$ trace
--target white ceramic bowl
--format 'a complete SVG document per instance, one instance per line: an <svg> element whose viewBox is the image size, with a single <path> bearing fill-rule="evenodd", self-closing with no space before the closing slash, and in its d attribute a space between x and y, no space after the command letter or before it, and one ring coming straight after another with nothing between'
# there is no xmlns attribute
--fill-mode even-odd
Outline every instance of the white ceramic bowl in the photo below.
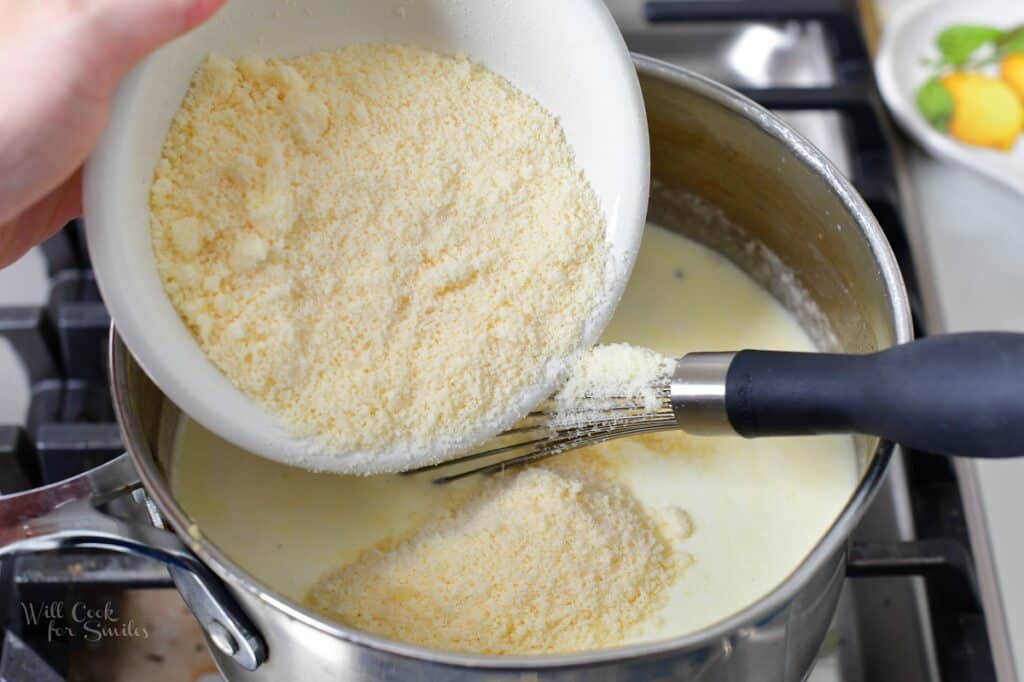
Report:
<svg viewBox="0 0 1024 682"><path fill-rule="evenodd" d="M317 470L349 472L359 458L302 455L309 447L293 438L262 407L236 389L205 356L165 294L153 257L149 228L148 193L163 141L197 66L212 50L232 57L249 52L277 56L293 56L354 43L379 42L414 44L449 54L461 53L500 74L558 116L583 170L600 199L606 217L615 273L587 324L583 344L595 343L621 296L641 238L646 213L649 177L649 151L644 107L635 70L614 21L601 0L255 0L233 0L209 24L163 48L137 67L119 87L108 128L85 168L85 212L88 247L102 295L126 345L155 383L181 408L208 429L246 449L269 458ZM521 406L539 402L555 388L554 381L526 392L510 409L508 427ZM491 435L481 431L468 435L475 441ZM388 470L387 462L377 462L375 469ZM356 468L366 473L366 461Z"/></svg>

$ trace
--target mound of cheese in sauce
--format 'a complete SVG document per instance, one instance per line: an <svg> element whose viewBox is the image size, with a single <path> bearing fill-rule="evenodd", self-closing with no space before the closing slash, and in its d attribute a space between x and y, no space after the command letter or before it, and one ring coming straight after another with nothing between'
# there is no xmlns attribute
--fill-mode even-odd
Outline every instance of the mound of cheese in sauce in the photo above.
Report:
<svg viewBox="0 0 1024 682"><path fill-rule="evenodd" d="M579 453L547 465L489 480L476 497L456 509L446 511L395 547L375 547L353 563L321 579L306 598L312 607L335 619L390 638L440 649L493 654L523 654L594 649L620 641L639 623L655 614L667 602L667 589L689 562L667 538L685 539L692 530L687 516L677 508L659 523L626 488L602 472L597 453Z"/></svg>

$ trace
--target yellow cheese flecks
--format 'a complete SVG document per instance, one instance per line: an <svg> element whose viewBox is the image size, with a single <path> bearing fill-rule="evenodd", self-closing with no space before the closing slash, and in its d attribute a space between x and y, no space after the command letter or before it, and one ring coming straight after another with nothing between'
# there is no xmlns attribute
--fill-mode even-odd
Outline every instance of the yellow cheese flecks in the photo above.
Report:
<svg viewBox="0 0 1024 682"><path fill-rule="evenodd" d="M635 627L658 612L667 599L666 591L692 559L661 534L660 525L623 485L603 475L598 467L573 465L567 461L509 474L488 482L480 493L460 507L449 511L396 546L371 549L355 562L322 578L308 593L307 603L330 617L380 635L433 648L492 654L527 654L580 651L619 643Z"/></svg>
<svg viewBox="0 0 1024 682"><path fill-rule="evenodd" d="M171 225L170 240L174 248L184 257L193 257L198 254L202 239L200 222L195 217L185 217L176 221Z"/></svg>
<svg viewBox="0 0 1024 682"><path fill-rule="evenodd" d="M660 510L660 514L661 528L664 536L673 541L679 543L688 539L694 534L694 523L688 512L677 506L669 506Z"/></svg>
<svg viewBox="0 0 1024 682"><path fill-rule="evenodd" d="M635 412L654 414L670 410L666 398L675 361L650 349L623 343L596 346L581 355L570 372L567 380L553 397L554 411L550 421L554 427L586 427L588 423L611 422L618 418L635 418L636 414L620 411L626 405L635 408Z"/></svg>
<svg viewBox="0 0 1024 682"><path fill-rule="evenodd" d="M322 452L359 453L364 472L390 452L387 469L404 468L507 417L508 405L550 375L549 363L574 353L582 327L603 290L607 252L603 214L554 116L500 77L466 60L411 47L359 45L291 59L209 57L199 70L165 141L150 193L152 241L159 271L171 300L209 358L236 385L300 435L313 437Z"/></svg>

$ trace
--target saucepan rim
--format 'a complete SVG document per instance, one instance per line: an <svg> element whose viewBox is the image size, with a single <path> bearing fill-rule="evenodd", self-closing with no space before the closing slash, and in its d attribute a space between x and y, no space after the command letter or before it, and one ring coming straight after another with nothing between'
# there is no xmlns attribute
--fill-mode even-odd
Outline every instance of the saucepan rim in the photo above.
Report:
<svg viewBox="0 0 1024 682"><path fill-rule="evenodd" d="M535 670L576 667L679 653L706 647L708 643L728 637L747 625L765 620L790 602L823 562L841 550L882 481L892 452L892 444L880 441L857 487L835 522L798 566L776 588L742 610L700 630L675 637L577 653L522 656L479 655L436 650L386 639L332 621L279 594L244 570L204 537L195 537L189 532L193 523L175 499L165 475L148 447L135 417L129 411L127 368L131 358L113 326L109 337L113 398L126 445L145 487L175 531L210 568L229 585L250 594L283 614L323 633L349 643L408 658L451 667L499 670ZM640 75L652 77L689 89L740 115L783 144L798 160L817 173L854 218L867 242L885 286L896 344L905 343L913 338L908 298L897 262L880 226L863 200L836 167L808 141L767 110L733 90L701 75L647 56L632 55Z"/></svg>

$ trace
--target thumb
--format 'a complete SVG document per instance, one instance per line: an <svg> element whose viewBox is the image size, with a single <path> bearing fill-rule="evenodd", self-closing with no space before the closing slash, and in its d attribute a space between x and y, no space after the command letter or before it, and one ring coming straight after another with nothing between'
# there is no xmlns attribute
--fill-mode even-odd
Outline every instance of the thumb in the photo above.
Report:
<svg viewBox="0 0 1024 682"><path fill-rule="evenodd" d="M142 58L165 43L203 23L225 4L226 0L95 0L92 4L88 26L94 44L97 48L96 63L115 83Z"/></svg>

